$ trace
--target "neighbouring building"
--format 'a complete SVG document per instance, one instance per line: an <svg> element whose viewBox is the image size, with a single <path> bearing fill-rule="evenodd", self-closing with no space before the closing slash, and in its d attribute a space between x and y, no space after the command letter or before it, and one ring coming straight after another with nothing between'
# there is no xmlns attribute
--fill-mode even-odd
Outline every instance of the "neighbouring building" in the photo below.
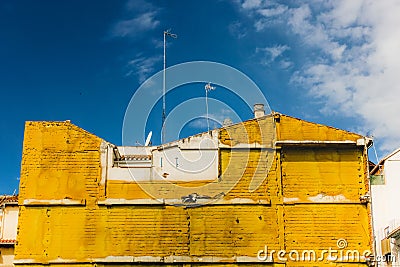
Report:
<svg viewBox="0 0 400 267"><path fill-rule="evenodd" d="M14 254L14 248L16 241L17 232L18 216L18 196L12 195L13 196L4 195L0 197L0 267L7 266L13 266Z"/></svg>
<svg viewBox="0 0 400 267"><path fill-rule="evenodd" d="M91 266L209 266L321 266L365 266L369 263L368 252L373 250L369 189L367 150L372 140L357 134L276 113L265 115L258 105L255 119L224 127L158 146L124 147L114 145L68 122L27 122L25 128L19 198L20 212L16 250L14 264L18 266L64 266L68 265Z"/></svg>
<svg viewBox="0 0 400 267"><path fill-rule="evenodd" d="M382 159L371 171L372 207L373 213L374 233L376 248L376 253L379 258L380 266L400 266L400 209L398 205L400 198L399 192L400 190L400 147Z"/></svg>

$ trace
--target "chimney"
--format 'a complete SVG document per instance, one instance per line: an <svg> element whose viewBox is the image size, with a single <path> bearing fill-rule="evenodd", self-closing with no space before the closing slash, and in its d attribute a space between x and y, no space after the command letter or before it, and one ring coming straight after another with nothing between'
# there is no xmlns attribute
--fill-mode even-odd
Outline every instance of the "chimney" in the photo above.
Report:
<svg viewBox="0 0 400 267"><path fill-rule="evenodd" d="M233 124L233 121L229 118L225 118L223 122L223 127L225 127Z"/></svg>
<svg viewBox="0 0 400 267"><path fill-rule="evenodd" d="M254 104L254 116L255 118L259 118L265 116L264 104Z"/></svg>

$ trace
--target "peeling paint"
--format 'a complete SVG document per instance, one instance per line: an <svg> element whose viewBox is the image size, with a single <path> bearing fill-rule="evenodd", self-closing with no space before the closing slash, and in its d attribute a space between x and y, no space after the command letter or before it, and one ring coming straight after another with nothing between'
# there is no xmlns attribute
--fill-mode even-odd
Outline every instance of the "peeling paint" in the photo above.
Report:
<svg viewBox="0 0 400 267"><path fill-rule="evenodd" d="M339 202L337 203L344 202L350 202L351 200L346 199L346 197L345 196L340 194L341 195L331 196L323 194L319 194L317 195L313 197L311 197L307 198L313 202L323 202L332 203Z"/></svg>
<svg viewBox="0 0 400 267"><path fill-rule="evenodd" d="M296 197L288 198L289 197L284 197L283 200L284 203L290 203L299 201L300 199Z"/></svg>

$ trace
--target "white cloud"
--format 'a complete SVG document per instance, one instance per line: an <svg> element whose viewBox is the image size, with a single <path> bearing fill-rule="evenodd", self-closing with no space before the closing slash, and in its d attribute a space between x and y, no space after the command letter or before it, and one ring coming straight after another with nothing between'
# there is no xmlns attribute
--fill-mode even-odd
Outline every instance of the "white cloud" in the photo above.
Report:
<svg viewBox="0 0 400 267"><path fill-rule="evenodd" d="M151 3L144 0L128 0L125 5L124 11L123 18L116 22L112 28L110 34L111 37L137 37L148 31L156 28L160 23L158 16L161 10L161 9L155 6Z"/></svg>
<svg viewBox="0 0 400 267"><path fill-rule="evenodd" d="M130 70L127 72L126 76L130 76L134 75L138 78L140 83L144 82L150 75L154 73L155 65L160 62L161 62L162 56L145 57L141 55L139 55L134 59L130 61L129 60L128 66Z"/></svg>
<svg viewBox="0 0 400 267"><path fill-rule="evenodd" d="M284 52L290 50L290 47L286 45L273 45L275 46L271 46L262 48L256 48L256 55L261 53L262 54L261 59L261 64L265 65L269 65L273 63L277 63L277 64L281 69L285 69L290 68L293 64L288 58L283 56Z"/></svg>
<svg viewBox="0 0 400 267"><path fill-rule="evenodd" d="M245 9L253 9L261 7L263 2L262 0L246 0L242 3L241 7Z"/></svg>
<svg viewBox="0 0 400 267"><path fill-rule="evenodd" d="M145 0L128 0L125 5L124 10L122 15L124 18L115 23L109 34L112 38L121 37L128 37L135 42L140 37L147 36L145 33L158 27L161 22L157 19L161 10L160 8ZM156 53L160 56L148 56L138 53L135 58L130 60L128 59L126 76L133 76L137 77L140 83L144 82L155 70L155 65L160 62L162 58L160 54ZM149 47L156 49L160 49L162 46L162 41L152 38L145 39L150 43ZM151 86L151 83L148 82L142 86Z"/></svg>
<svg viewBox="0 0 400 267"><path fill-rule="evenodd" d="M152 38L151 41L152 45L153 43L154 48L162 48L163 46L163 40L160 39L162 38L155 39L157 38Z"/></svg>
<svg viewBox="0 0 400 267"><path fill-rule="evenodd" d="M324 53L329 56L334 60L340 59L345 48L345 46L341 45L338 41L333 38L330 33L330 25L325 23L320 22L318 19L316 20L309 6L305 4L297 8L293 8L289 10L289 15L288 24L293 33L294 33L300 37L304 43L311 47L319 49Z"/></svg>
<svg viewBox="0 0 400 267"><path fill-rule="evenodd" d="M197 129L206 129L208 126L209 125L211 129L215 128L210 126L214 126L215 122L210 118L208 123L207 125L207 121L205 117L199 117L189 122L188 125L190 128Z"/></svg>
<svg viewBox="0 0 400 267"><path fill-rule="evenodd" d="M358 123L365 133L370 132L374 135L381 146L380 150L385 152L393 150L400 145L400 121L397 117L400 112L400 106L397 101L400 97L400 87L398 83L398 76L400 72L400 28L400 17L396 15L400 12L400 4L396 1L334 1L330 10L313 22L309 13L300 12L307 16L300 16L294 10L291 24L294 30L303 40L310 41L309 45L320 49L324 55L331 56L332 61L324 64L313 62L303 68L293 76L293 81L309 89L310 94L325 101L323 112L339 112L343 115L358 118ZM301 23L306 26L306 30L297 28ZM325 28L321 28L320 23L324 23ZM337 34L346 30L346 34Z"/></svg>
<svg viewBox="0 0 400 267"><path fill-rule="evenodd" d="M336 4L328 16L328 17L332 18L332 26L335 27L339 27L343 28L350 27L355 23L356 23L361 14L362 9L364 0L352 0L350 1L339 1L334 4Z"/></svg>
<svg viewBox="0 0 400 267"><path fill-rule="evenodd" d="M259 51L263 51L269 54L271 58L271 61L273 61L278 57L284 53L286 51L290 49L287 45L274 45L276 46L261 48L256 48L256 52Z"/></svg>
<svg viewBox="0 0 400 267"><path fill-rule="evenodd" d="M228 29L231 35L235 36L237 39L241 39L245 37L247 35L247 31L243 25L238 21L236 21L232 23L228 26Z"/></svg>
<svg viewBox="0 0 400 267"><path fill-rule="evenodd" d="M208 116L209 120L207 125L207 114L203 114L199 117L191 121L188 125L189 127L197 129L204 129L208 127L209 124L210 129L218 128L222 126L225 119L235 117L235 114L233 114L232 110L226 109L222 109L217 113L210 113Z"/></svg>
<svg viewBox="0 0 400 267"><path fill-rule="evenodd" d="M259 32L263 30L267 27L268 27L269 23L269 21L264 19L261 19L257 20L254 24L254 26L257 32Z"/></svg>
<svg viewBox="0 0 400 267"><path fill-rule="evenodd" d="M151 11L138 15L131 19L119 21L114 27L112 31L112 37L122 37L131 36L133 37L141 34L146 31L156 28L160 22L156 19L157 11Z"/></svg>
<svg viewBox="0 0 400 267"><path fill-rule="evenodd" d="M274 1L266 0L246 0L242 1L238 0L238 5L240 9L248 13L248 14L254 21L254 28L258 31L262 31L267 28L275 24L280 20L282 15L288 10L288 6L286 5L279 4Z"/></svg>
<svg viewBox="0 0 400 267"><path fill-rule="evenodd" d="M278 65L281 69L285 69L285 70L290 68L293 67L294 63L291 61L287 59L282 59L284 60L280 60L278 63Z"/></svg>
<svg viewBox="0 0 400 267"><path fill-rule="evenodd" d="M304 51L310 52L310 56L305 56L305 61L296 63L298 68L292 77L292 83L301 87L312 97L324 105L321 111L325 114L337 114L338 118L343 117L355 118L353 129L363 129L362 134L370 133L374 135L381 151L388 152L400 146L400 120L398 116L400 112L400 86L398 80L400 72L400 19L400 2L396 0L377 1L373 0L343 0L339 1L312 1L296 6L282 7L278 10L264 11L266 7L265 2L259 1L243 1L241 10L254 20L255 27L262 35L264 28L280 22L279 26L292 33L291 39ZM279 55L279 49L270 51L271 55ZM279 3L269 3L275 8ZM273 16L276 13L280 15Z"/></svg>
<svg viewBox="0 0 400 267"><path fill-rule="evenodd" d="M266 17L270 17L280 15L287 11L288 9L288 7L283 5L278 5L277 7L271 8L267 8L259 9L257 12L262 15Z"/></svg>

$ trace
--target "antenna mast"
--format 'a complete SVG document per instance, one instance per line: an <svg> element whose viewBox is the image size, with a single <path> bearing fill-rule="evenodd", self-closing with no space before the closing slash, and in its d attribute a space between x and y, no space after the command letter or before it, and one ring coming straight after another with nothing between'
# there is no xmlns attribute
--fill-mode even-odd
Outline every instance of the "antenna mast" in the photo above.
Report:
<svg viewBox="0 0 400 267"><path fill-rule="evenodd" d="M177 38L177 35L170 32L170 29L167 30L163 32L163 41L164 47L163 45L164 50L163 63L163 97L162 120L162 145L165 141L165 130L166 110L166 103L165 99L166 91L166 36L169 36L173 38Z"/></svg>
<svg viewBox="0 0 400 267"><path fill-rule="evenodd" d="M206 102L206 113L207 125L207 129L208 133L210 131L209 122L208 105L208 92L212 90L215 90L216 87L211 86L211 83L209 83L205 85Z"/></svg>

